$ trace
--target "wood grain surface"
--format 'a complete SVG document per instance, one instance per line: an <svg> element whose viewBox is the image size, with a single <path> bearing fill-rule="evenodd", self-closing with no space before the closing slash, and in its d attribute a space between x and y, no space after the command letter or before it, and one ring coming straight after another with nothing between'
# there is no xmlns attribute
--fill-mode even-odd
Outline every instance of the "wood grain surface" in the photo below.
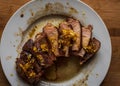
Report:
<svg viewBox="0 0 120 86"><path fill-rule="evenodd" d="M81 0L90 6L101 16L107 27L109 32L110 32L111 39L112 45L112 58L110 67L108 73L105 78L101 85L102 86L120 86L120 0ZM24 4L29 1L31 0L0 0L0 39L2 34L2 33L7 22L14 12ZM0 63L0 86L10 86L10 85L7 80L4 74Z"/></svg>

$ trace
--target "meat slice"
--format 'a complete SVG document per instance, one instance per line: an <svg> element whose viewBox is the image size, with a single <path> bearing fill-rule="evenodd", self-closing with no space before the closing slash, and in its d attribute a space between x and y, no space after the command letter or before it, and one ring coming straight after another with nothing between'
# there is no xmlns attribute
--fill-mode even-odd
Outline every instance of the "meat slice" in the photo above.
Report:
<svg viewBox="0 0 120 86"><path fill-rule="evenodd" d="M75 53L77 56L84 57L85 53L86 53L85 49L82 48L80 51Z"/></svg>
<svg viewBox="0 0 120 86"><path fill-rule="evenodd" d="M37 84L41 79L41 77L44 71L43 69L44 69L52 65L54 60L56 60L56 58L50 50L48 44L46 36L44 33L40 33L36 35L35 40L34 42L32 39L29 40L24 44L22 52L20 54L20 58L17 58L16 61L16 68L17 72L21 78L22 78L26 81L31 84Z"/></svg>
<svg viewBox="0 0 120 86"><path fill-rule="evenodd" d="M40 33L36 35L34 43L34 51L37 52L49 52L49 45L47 41L47 39L45 33Z"/></svg>
<svg viewBox="0 0 120 86"><path fill-rule="evenodd" d="M59 26L59 32L62 33L62 30L71 30L71 28L68 23L69 22L64 22L66 21L62 22L61 22Z"/></svg>
<svg viewBox="0 0 120 86"><path fill-rule="evenodd" d="M49 23L43 28L44 30L45 35L46 34L50 44L51 45L51 49L55 56L59 56L58 42L58 33L57 28L50 23Z"/></svg>
<svg viewBox="0 0 120 86"><path fill-rule="evenodd" d="M93 38L92 40L91 38L90 44L85 48L86 52L85 56L83 57L85 58L81 58L80 63L81 65L87 61L88 60L95 55L100 48L101 44L100 41L95 38Z"/></svg>
<svg viewBox="0 0 120 86"><path fill-rule="evenodd" d="M88 45L92 36L92 29L93 29L91 25L86 26L88 27L82 27L82 38L81 42L82 44L82 48L77 52L72 53L76 56L82 57L83 58L86 52L85 49Z"/></svg>
<svg viewBox="0 0 120 86"><path fill-rule="evenodd" d="M46 54L42 54L43 58L44 56L43 61L44 59L43 63L43 67L46 68L52 65L54 62L51 58L53 58L53 57Z"/></svg>
<svg viewBox="0 0 120 86"><path fill-rule="evenodd" d="M50 44L49 46L48 41L45 34L43 33L39 33L37 36L34 44L35 46L34 45L35 49L33 50L37 51L35 55L36 55L37 61L38 59L39 64L45 67L51 66L53 63L54 60L55 62L56 58L52 51L51 52Z"/></svg>
<svg viewBox="0 0 120 86"><path fill-rule="evenodd" d="M43 73L42 67L38 64L35 58L29 53L22 51L20 58L17 58L16 61L16 70L19 76L30 84L37 84L41 79L41 77Z"/></svg>
<svg viewBox="0 0 120 86"><path fill-rule="evenodd" d="M66 29L66 30L70 30L72 28L69 27L67 22L62 22L59 27L60 36L59 39L59 45L60 51L64 57L65 56L68 57L69 55L69 46L67 46L63 44L63 39L64 41L67 40L62 37L62 31ZM69 42L69 41L68 40L68 42Z"/></svg>
<svg viewBox="0 0 120 86"><path fill-rule="evenodd" d="M93 26L89 25L86 27L82 27L82 46L83 48L87 47L90 41L92 34L92 27Z"/></svg>
<svg viewBox="0 0 120 86"><path fill-rule="evenodd" d="M31 39L29 39L24 45L22 49L24 51L28 52L33 53L33 51L34 41Z"/></svg>
<svg viewBox="0 0 120 86"><path fill-rule="evenodd" d="M82 57L84 57L85 53L86 53L85 49L89 44L90 40L92 36L92 31L93 27L90 25L86 26L88 27L82 27L82 48L78 54Z"/></svg>
<svg viewBox="0 0 120 86"><path fill-rule="evenodd" d="M76 35L67 22L62 22L61 24L60 22L59 34L60 32L59 41L59 47L62 51L63 52L65 57L68 57L69 55L69 48L71 47L73 43L72 43L75 39L76 41Z"/></svg>
<svg viewBox="0 0 120 86"><path fill-rule="evenodd" d="M41 32L43 33L39 33L35 36L35 40L34 43L37 48L40 48L40 43L43 38L47 38L46 37L45 33Z"/></svg>
<svg viewBox="0 0 120 86"><path fill-rule="evenodd" d="M81 42L82 44L81 39L82 38L81 35L82 30L81 32L81 26L79 21L75 19L71 18L68 18L67 21L69 25L70 25L77 36L76 39L73 43L72 50L75 51L79 51L80 48L81 50Z"/></svg>

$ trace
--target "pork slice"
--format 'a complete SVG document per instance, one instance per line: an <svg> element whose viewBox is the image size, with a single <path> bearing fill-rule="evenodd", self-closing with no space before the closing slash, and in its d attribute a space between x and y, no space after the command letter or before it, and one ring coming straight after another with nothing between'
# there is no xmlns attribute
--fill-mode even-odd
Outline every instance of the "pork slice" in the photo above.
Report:
<svg viewBox="0 0 120 86"><path fill-rule="evenodd" d="M82 41L81 39L82 48L77 52L73 52L73 55L78 56L83 58L86 52L84 48L86 48L88 45L92 36L92 27L93 26L89 25L86 27L82 27Z"/></svg>
<svg viewBox="0 0 120 86"><path fill-rule="evenodd" d="M34 43L34 51L38 52L36 51L40 52L38 51L43 52L48 52L49 50L49 45L47 41L47 39L45 33L40 33L36 35Z"/></svg>
<svg viewBox="0 0 120 86"><path fill-rule="evenodd" d="M31 39L29 39L24 45L22 49L24 51L28 52L33 53L33 51L34 41Z"/></svg>
<svg viewBox="0 0 120 86"><path fill-rule="evenodd" d="M51 60L51 56L43 54L45 55L43 55L44 57L44 65L45 63L44 67L46 68L50 66L54 63L52 59Z"/></svg>
<svg viewBox="0 0 120 86"><path fill-rule="evenodd" d="M81 32L81 26L79 21L75 19L71 18L68 18L67 21L69 25L70 25L77 36L76 35L76 39L73 44L72 49L74 51L79 51L80 48L81 50L81 39L82 37L81 36L82 32L81 34L82 30Z"/></svg>
<svg viewBox="0 0 120 86"><path fill-rule="evenodd" d="M60 22L59 30L58 28L60 36L59 37L59 41L63 41L59 43L60 47L60 50L61 56L69 57L69 48L70 46L66 44L66 42L70 42L72 40L69 40L63 36L62 31L64 30L68 31L66 30L71 30L71 29L68 23L66 22L62 22L61 24ZM64 43L63 44L63 42L64 42Z"/></svg>
<svg viewBox="0 0 120 86"><path fill-rule="evenodd" d="M16 70L18 75L25 80L26 78L25 72L23 70L20 66L20 64L25 64L24 60L23 60L19 58L17 58L16 61Z"/></svg>
<svg viewBox="0 0 120 86"><path fill-rule="evenodd" d="M58 33L57 28L50 23L48 23L43 29L45 34L46 34L48 39L51 46L51 49L55 56L59 56L58 42Z"/></svg>
<svg viewBox="0 0 120 86"><path fill-rule="evenodd" d="M58 29L61 34L63 29L71 30L71 28L68 23L69 22L64 22L66 21L62 22L61 22L59 26L59 29Z"/></svg>
<svg viewBox="0 0 120 86"><path fill-rule="evenodd" d="M89 25L86 27L82 27L82 46L83 48L87 47L90 41L92 34L92 27L93 26Z"/></svg>
<svg viewBox="0 0 120 86"><path fill-rule="evenodd" d="M95 38L91 38L93 39L90 41L89 47L86 51L86 53L84 57L82 59L81 57L80 64L86 63L85 62L94 56L100 48L101 44L100 41Z"/></svg>
<svg viewBox="0 0 120 86"><path fill-rule="evenodd" d="M37 48L37 51L35 55L37 56L34 56L38 58L37 59L40 65L47 67L45 66L50 65L53 63L54 60L55 62L56 58L54 54L52 53L54 52L51 52L50 46L47 39L45 35L42 34L44 33L40 34L39 34L38 38L35 40L35 44L34 44L36 48L35 51ZM40 37L40 38L39 39L39 37ZM49 58L48 59L48 57L49 57ZM47 59L49 60L46 60Z"/></svg>
<svg viewBox="0 0 120 86"><path fill-rule="evenodd" d="M84 48L80 48L82 49L77 52L75 51L74 53L72 50L71 54L74 56L78 56L77 57L83 58L86 53L85 49Z"/></svg>
<svg viewBox="0 0 120 86"><path fill-rule="evenodd" d="M42 33L38 33L35 37L35 42L34 40L35 44L37 41L39 44L39 41L42 41L40 40L46 37L45 33L41 32Z"/></svg>
<svg viewBox="0 0 120 86"><path fill-rule="evenodd" d="M42 67L46 68L50 66L54 63L55 59L53 58L57 58L52 54L50 55L49 53L45 53L41 52L43 53L37 53L36 56L38 62Z"/></svg>
<svg viewBox="0 0 120 86"><path fill-rule="evenodd" d="M19 59L18 57L16 60L16 70L19 76L30 84L33 84L31 85L36 84L41 80L42 73L43 75L43 69L42 71L40 64L39 66L35 58L31 56L30 58L29 54L24 52L25 53L21 52L23 53L20 53L25 55L21 55ZM22 59L25 58L27 59Z"/></svg>
<svg viewBox="0 0 120 86"><path fill-rule="evenodd" d="M78 56L83 57L84 57L84 56L86 52L83 48L77 53Z"/></svg>

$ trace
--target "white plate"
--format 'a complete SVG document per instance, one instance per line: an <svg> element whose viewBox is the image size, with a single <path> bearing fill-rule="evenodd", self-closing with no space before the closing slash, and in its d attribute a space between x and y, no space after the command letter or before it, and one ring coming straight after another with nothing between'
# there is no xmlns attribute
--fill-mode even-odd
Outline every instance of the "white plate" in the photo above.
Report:
<svg viewBox="0 0 120 86"><path fill-rule="evenodd" d="M66 14L74 17L80 20L83 25L85 25L92 24L94 29L93 30L93 36L100 40L101 42L101 47L99 51L96 55L94 59L82 69L82 71L76 76L68 81L63 82L59 83L47 82L42 81L39 85L40 85L42 82L43 86L51 85L49 86L70 86L74 85L76 86L85 85L87 84L89 86L99 86L103 80L108 70L110 64L111 56L111 43L110 39L109 34L105 25L102 20L94 10L87 5L81 1L77 0L32 0L23 6L11 17L6 26L3 33L1 40L1 61L3 69L4 72L8 80L12 86L26 86L28 85L24 82L17 76L15 68L15 62L18 54L17 50L16 52L18 46L22 39L21 33L21 29L22 31L26 30L29 25L34 21L40 17L50 14ZM83 82L84 80L84 84Z"/></svg>

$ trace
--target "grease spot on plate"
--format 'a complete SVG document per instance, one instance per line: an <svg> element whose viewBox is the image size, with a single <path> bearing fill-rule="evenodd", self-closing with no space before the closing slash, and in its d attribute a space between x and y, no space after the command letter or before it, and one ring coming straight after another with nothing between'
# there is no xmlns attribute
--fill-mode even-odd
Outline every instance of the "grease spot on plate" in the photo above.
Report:
<svg viewBox="0 0 120 86"><path fill-rule="evenodd" d="M89 75L87 75L82 79L73 84L73 86L88 86L87 82Z"/></svg>
<svg viewBox="0 0 120 86"><path fill-rule="evenodd" d="M20 17L23 18L24 16L24 14L21 14Z"/></svg>
<svg viewBox="0 0 120 86"><path fill-rule="evenodd" d="M31 16L34 16L34 13L32 9L30 9Z"/></svg>
<svg viewBox="0 0 120 86"><path fill-rule="evenodd" d="M12 46L15 47L15 45Z"/></svg>
<svg viewBox="0 0 120 86"><path fill-rule="evenodd" d="M87 19L86 12L83 10L81 13L83 21L83 25L86 26L87 24Z"/></svg>
<svg viewBox="0 0 120 86"><path fill-rule="evenodd" d="M13 77L14 76L11 72L10 76Z"/></svg>
<svg viewBox="0 0 120 86"><path fill-rule="evenodd" d="M78 12L75 8L71 7L70 8L69 14L70 13L78 13Z"/></svg>
<svg viewBox="0 0 120 86"><path fill-rule="evenodd" d="M19 40L17 39L14 41L19 42Z"/></svg>
<svg viewBox="0 0 120 86"><path fill-rule="evenodd" d="M85 16L86 15L85 11L82 11L82 15Z"/></svg>
<svg viewBox="0 0 120 86"><path fill-rule="evenodd" d="M29 33L29 37L31 38L35 33L36 29L37 26L35 25Z"/></svg>
<svg viewBox="0 0 120 86"><path fill-rule="evenodd" d="M22 10L20 14L20 18L23 18L24 16L24 11Z"/></svg>
<svg viewBox="0 0 120 86"><path fill-rule="evenodd" d="M21 42L17 47L16 51L19 55L21 51L21 45L22 47Z"/></svg>
<svg viewBox="0 0 120 86"><path fill-rule="evenodd" d="M48 3L47 5L46 3L45 10L48 11L53 8L53 7L51 3Z"/></svg>
<svg viewBox="0 0 120 86"><path fill-rule="evenodd" d="M99 74L96 74L96 78L98 78Z"/></svg>
<svg viewBox="0 0 120 86"><path fill-rule="evenodd" d="M66 5L69 5L69 2L67 2Z"/></svg>
<svg viewBox="0 0 120 86"><path fill-rule="evenodd" d="M20 31L14 33L15 36L22 36L24 32L20 26L18 30Z"/></svg>
<svg viewBox="0 0 120 86"><path fill-rule="evenodd" d="M13 56L8 56L7 55L6 60L10 60L12 57Z"/></svg>

